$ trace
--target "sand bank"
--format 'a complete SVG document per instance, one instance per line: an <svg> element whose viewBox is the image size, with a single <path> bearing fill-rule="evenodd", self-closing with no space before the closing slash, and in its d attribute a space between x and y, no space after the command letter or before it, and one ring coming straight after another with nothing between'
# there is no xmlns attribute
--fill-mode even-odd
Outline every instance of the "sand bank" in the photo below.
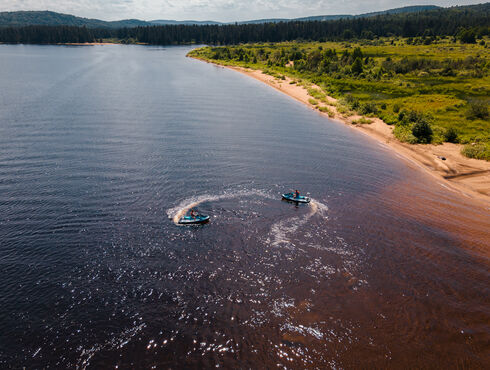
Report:
<svg viewBox="0 0 490 370"><path fill-rule="evenodd" d="M60 45L80 46L86 46L103 45L120 45L122 44L107 42L91 42L89 43L61 43Z"/></svg>
<svg viewBox="0 0 490 370"><path fill-rule="evenodd" d="M112 42L90 42L86 43L62 43L58 45L78 46L88 46L107 45L148 45L145 43L135 43L127 44Z"/></svg>
<svg viewBox="0 0 490 370"><path fill-rule="evenodd" d="M355 116L347 117L339 113L335 105L338 100L327 96L328 104L320 103L315 106L310 103L311 97L305 87L295 84L291 84L292 80L287 77L283 80L264 73L260 70L255 70L232 66L217 66L234 70L256 79L278 90L303 103L332 120L343 123L356 130L368 135L392 149L411 164L425 171L438 179L452 190L478 201L486 206L490 205L490 162L465 157L460 153L462 146L458 144L446 143L441 145L423 144L409 144L398 141L392 133L394 127L388 125L378 118L368 118L373 122L369 124L352 124L362 116ZM325 105L331 111L330 115L320 112L316 107ZM320 87L312 85L315 89Z"/></svg>

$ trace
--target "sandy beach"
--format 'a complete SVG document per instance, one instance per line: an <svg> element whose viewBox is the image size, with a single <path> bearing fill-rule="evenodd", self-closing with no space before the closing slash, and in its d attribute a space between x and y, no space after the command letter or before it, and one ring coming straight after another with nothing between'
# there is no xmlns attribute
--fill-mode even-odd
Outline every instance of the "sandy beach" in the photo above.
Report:
<svg viewBox="0 0 490 370"><path fill-rule="evenodd" d="M123 43L107 42L88 42L86 43L62 43L58 45L77 46L98 46L117 45L127 45ZM132 45L148 45L145 43L132 43Z"/></svg>
<svg viewBox="0 0 490 370"><path fill-rule="evenodd" d="M78 46L87 46L104 45L120 45L120 44L108 42L93 42L89 43L63 43L59 45L63 45Z"/></svg>
<svg viewBox="0 0 490 370"><path fill-rule="evenodd" d="M312 98L305 87L292 83L292 79L286 76L284 80L265 74L260 70L255 70L232 66L226 66L215 64L220 67L230 69L244 74L262 82L305 104L319 113L333 120L347 125L353 129L358 130L390 148L396 153L411 164L427 172L439 180L449 188L486 206L490 205L490 162L465 157L460 153L462 145L449 143L439 145L425 144L409 144L398 141L392 133L394 126L388 125L378 118L368 118L373 122L369 124L352 124L362 116L355 115L347 117L338 112L335 105L337 101L335 98L327 96L328 105L321 102L317 105L313 105L308 101ZM319 106L327 106L333 112L329 115L318 110ZM317 86L312 85L311 87L321 89ZM215 63L204 60L198 59L213 64Z"/></svg>

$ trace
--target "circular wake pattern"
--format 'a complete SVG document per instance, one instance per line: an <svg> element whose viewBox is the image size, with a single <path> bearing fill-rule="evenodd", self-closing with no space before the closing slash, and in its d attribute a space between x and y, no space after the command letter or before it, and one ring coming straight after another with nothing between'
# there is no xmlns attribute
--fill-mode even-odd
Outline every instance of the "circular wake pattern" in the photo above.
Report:
<svg viewBox="0 0 490 370"><path fill-rule="evenodd" d="M268 333L270 350L280 359L303 366L324 361L318 353L307 353L301 346L307 343L323 351L329 346L346 343L352 340L353 323L337 320L321 320L322 310L334 302L329 295L325 298L319 293L331 284L339 284L350 291L355 292L368 284L359 268L362 264L362 250L357 246L350 245L327 226L329 207L320 200L314 199L307 205L281 201L279 193L257 190L231 190L215 195L206 194L188 198L166 212L175 223L189 210L200 205L211 208L218 219L229 214L228 206L238 213L256 213L261 215L244 224L216 223L213 228L221 237L217 241L226 240L225 234L234 240L246 240L237 251L232 244L214 244L209 260L210 266L207 272L192 272L199 280L208 275L210 285L220 293L205 294L199 297L199 310L207 306L202 315L186 302L177 320L186 325L199 322L228 320L231 326L239 326L241 331L255 338L256 333ZM219 350L244 350L241 346L227 347L233 340L233 334L227 333L222 342L218 341L212 345L206 342L192 350L204 357L214 345ZM221 292L220 281L228 281L229 285ZM261 198L261 202L250 202L249 197ZM278 328L277 332L269 332L270 327ZM300 290L296 297L290 290ZM203 232L186 234L195 237ZM256 351L255 346L251 343L250 351Z"/></svg>
<svg viewBox="0 0 490 370"><path fill-rule="evenodd" d="M321 219L326 220L327 218L328 206L317 200L311 199L309 206L309 212L301 216L290 217L279 221L273 224L269 233L266 239L266 244L276 247L285 247L289 248L293 247L292 240L292 235L296 234L300 228L308 222L315 216L319 217Z"/></svg>
<svg viewBox="0 0 490 370"><path fill-rule="evenodd" d="M198 196L191 197L184 200L176 206L167 210L167 214L170 219L178 226L182 226L178 221L190 210L198 206L203 203L208 202L215 202L225 200L233 199L243 197L250 197L255 196L264 198L273 199L273 196L264 192L260 190L239 190L237 191L226 191L221 194L216 195L212 195L206 194Z"/></svg>

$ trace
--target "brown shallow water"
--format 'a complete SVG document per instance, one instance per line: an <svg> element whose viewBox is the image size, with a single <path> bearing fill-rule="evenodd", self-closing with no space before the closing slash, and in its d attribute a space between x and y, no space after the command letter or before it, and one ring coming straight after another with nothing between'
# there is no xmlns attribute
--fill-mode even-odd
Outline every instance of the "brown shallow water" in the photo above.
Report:
<svg viewBox="0 0 490 370"><path fill-rule="evenodd" d="M488 368L490 332L489 209L461 197L368 138L323 117L253 79L186 58L187 48L2 46L0 118L0 366L38 368L168 368L236 367L331 368L386 367L407 368ZM212 217L209 225L179 228L173 219L191 206ZM297 206L280 200L280 193L293 187L310 192L314 202L308 206Z"/></svg>
<svg viewBox="0 0 490 370"><path fill-rule="evenodd" d="M364 298L366 311L371 313L372 325L367 329L372 337L384 342L389 350L385 361L375 346L362 345L358 350L366 355L362 359L346 356L341 362L348 367L358 367L369 357L377 367L393 366L402 367L473 368L488 367L490 352L488 344L490 339L489 324L490 291L486 282L489 272L489 241L490 219L488 209L483 205L442 188L427 175L427 182L414 178L409 179L387 188L378 199L376 207L398 213L388 224L372 226L373 231L387 235L392 245L390 249L379 246L370 251L373 268L370 273L370 286L377 294L370 290ZM418 234L407 228L407 221L413 226L423 224L431 230L420 227ZM358 207L374 206L368 200L363 199Z"/></svg>

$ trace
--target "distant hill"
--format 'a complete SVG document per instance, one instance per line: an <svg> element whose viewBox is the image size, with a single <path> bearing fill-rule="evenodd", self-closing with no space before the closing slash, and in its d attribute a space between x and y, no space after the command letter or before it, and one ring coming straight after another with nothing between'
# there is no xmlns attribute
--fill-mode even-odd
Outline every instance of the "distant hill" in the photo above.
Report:
<svg viewBox="0 0 490 370"><path fill-rule="evenodd" d="M372 12L354 16L356 18L369 17L388 14L414 13L419 12L430 10L441 9L441 7L433 5L421 5L419 6L410 6L398 8L382 11Z"/></svg>
<svg viewBox="0 0 490 370"><path fill-rule="evenodd" d="M325 15L296 18L288 21L328 21L342 19L363 18L376 16L381 15L390 14L413 13L424 11L431 10L439 9L440 7L433 5L429 5L425 6L410 6L382 11L366 13L357 15Z"/></svg>
<svg viewBox="0 0 490 370"><path fill-rule="evenodd" d="M243 24L254 24L273 23L286 22L291 21L291 19L283 18L272 18L270 19L261 19L245 21L235 22L232 23Z"/></svg>
<svg viewBox="0 0 490 370"><path fill-rule="evenodd" d="M20 26L39 25L56 26L60 25L73 26L84 26L92 28L117 28L128 27L145 26L152 25L147 22L135 19L115 21L112 22L86 18L76 17L76 16L48 11L19 11L15 12L0 12L0 26Z"/></svg>
<svg viewBox="0 0 490 370"><path fill-rule="evenodd" d="M170 20L153 20L147 22L153 25L217 25L222 24L224 23L213 21L204 21L186 20L182 21Z"/></svg>
<svg viewBox="0 0 490 370"><path fill-rule="evenodd" d="M151 25L149 22L143 21L136 19L129 19L125 20L105 22L104 23L108 24L109 27L116 28L130 27L147 26Z"/></svg>
<svg viewBox="0 0 490 370"><path fill-rule="evenodd" d="M356 15L349 15L345 14L337 15L326 15L303 17L290 19L286 18L280 18L262 19L238 22L238 24L250 24L273 23L296 21L329 21L343 19L362 18L376 16L378 15L391 14L412 13L430 10L440 9L440 7L433 5L428 5L424 6L410 6L382 11L367 13Z"/></svg>
<svg viewBox="0 0 490 370"><path fill-rule="evenodd" d="M343 19L354 18L354 16L352 15L323 15L319 16L316 16L304 17L293 19L293 21L327 21Z"/></svg>
<svg viewBox="0 0 490 370"><path fill-rule="evenodd" d="M42 25L56 26L60 25L73 26L85 26L89 28L117 28L159 25L205 25L242 24L251 24L274 23L296 21L329 21L341 19L346 19L370 17L381 15L390 14L411 13L437 9L441 7L431 5L425 6L411 6L357 15L325 15L305 17L291 19L285 18L274 18L225 23L213 21L204 21L186 20L182 21L170 20L162 20L144 21L136 19L132 19L116 21L106 21L95 19L84 18L50 11L30 11L0 12L0 26L19 26Z"/></svg>

